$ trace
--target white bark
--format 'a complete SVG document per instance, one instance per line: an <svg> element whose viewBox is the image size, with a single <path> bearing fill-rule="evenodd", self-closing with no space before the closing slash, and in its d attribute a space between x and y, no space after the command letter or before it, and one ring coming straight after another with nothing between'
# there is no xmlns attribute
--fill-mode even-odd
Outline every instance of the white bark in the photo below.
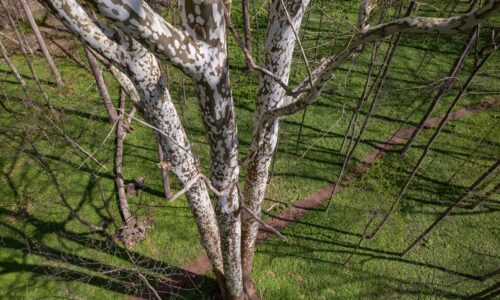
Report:
<svg viewBox="0 0 500 300"><path fill-rule="evenodd" d="M263 118L261 125L262 128L265 123L274 118L292 114L315 102L320 94L325 85L334 75L338 69L354 51L361 45L382 39L393 34L406 32L417 33L438 33L449 34L473 27L496 15L500 10L500 0L488 0L482 7L473 10L463 15L450 18L412 17L407 17L374 26L366 26L357 34L338 52L333 56L323 59L319 66L314 69L312 75L314 84L312 89L297 99L292 100L290 104L268 111ZM310 79L306 78L293 90L300 90L309 83Z"/></svg>
<svg viewBox="0 0 500 300"><path fill-rule="evenodd" d="M106 0L91 1L99 11L117 26L162 58L181 68L194 82L199 99L202 116L211 148L211 182L218 191L227 190L223 196L215 195L216 212L219 224L226 282L229 296L235 298L241 297L242 293L240 253L241 231L239 212L239 198L235 183L237 182L239 173L238 158L238 147L236 121L227 63L226 30L224 14L224 4L219 1L197 2L181 1L180 5L184 30L177 29L166 22L145 3L131 0L112 1Z"/></svg>
<svg viewBox="0 0 500 300"><path fill-rule="evenodd" d="M138 101L136 105L143 116L150 124L160 130L159 141L163 151L166 156L170 169L182 184L186 184L192 178L198 174L199 170L198 162L191 150L189 143L167 89L160 66L155 56L133 39L119 31L112 33L116 41L109 38L104 33L90 18L80 5L74 0L47 0L43 2L55 12L58 18L82 41L104 58L110 61L115 66L112 70L134 100ZM201 181L197 181L186 194L197 223L203 244L214 268L216 274L223 274L218 228L213 208L205 184Z"/></svg>
<svg viewBox="0 0 500 300"><path fill-rule="evenodd" d="M247 175L245 183L244 196L245 205L255 216L260 217L262 204L265 193L270 165L277 143L280 119L276 118L267 124L260 135L259 130L262 119L267 111L275 109L286 104L285 89L274 79L265 75L261 75L257 106L254 115L254 132L253 141L258 147L248 163ZM285 10L279 1L273 1L269 7L269 20L267 38L265 46L266 58L266 69L275 70L274 74L284 83L288 83L295 45L297 41L294 31L298 32L306 9L310 0L291 1ZM242 221L242 261L244 273L245 289L251 294L251 277L256 238L259 226L258 222L249 212L243 212ZM287 16L286 9L291 19L290 21Z"/></svg>

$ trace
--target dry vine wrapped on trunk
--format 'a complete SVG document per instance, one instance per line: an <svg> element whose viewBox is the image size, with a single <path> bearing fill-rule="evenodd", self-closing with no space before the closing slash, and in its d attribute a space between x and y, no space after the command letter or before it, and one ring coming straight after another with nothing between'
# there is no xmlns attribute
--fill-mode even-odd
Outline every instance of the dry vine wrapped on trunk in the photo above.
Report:
<svg viewBox="0 0 500 300"><path fill-rule="evenodd" d="M146 222L140 222L133 216L129 206L127 194L130 194L126 188L123 172L123 166L124 144L125 138L130 127L129 127L125 118L125 111L127 94L123 88L121 87L119 97L119 116L117 116L115 146L115 181L117 189L118 202L123 223L124 224L115 237L120 241L122 241L129 246L134 246L136 242L146 236Z"/></svg>

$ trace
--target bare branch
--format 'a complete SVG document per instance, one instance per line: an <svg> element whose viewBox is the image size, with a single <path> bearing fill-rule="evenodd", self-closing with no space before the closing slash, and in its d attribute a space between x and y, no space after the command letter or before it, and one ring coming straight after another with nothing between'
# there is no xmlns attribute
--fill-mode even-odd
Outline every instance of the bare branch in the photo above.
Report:
<svg viewBox="0 0 500 300"><path fill-rule="evenodd" d="M390 35L397 33L411 32L416 33L451 33L472 27L496 15L500 10L500 0L488 0L485 5L461 16L449 18L411 17L406 17L372 27L368 26L348 42L340 52L324 60L312 73L317 76L313 77L314 87L308 94L304 95L295 101L268 113L269 118L288 115L292 114L302 109L308 105L316 101L327 81L329 81L339 67L351 54L355 50L361 45L370 42L382 39ZM306 78L307 81L311 79Z"/></svg>
<svg viewBox="0 0 500 300"><path fill-rule="evenodd" d="M257 65L252 55L239 35L232 21L230 16L226 10L225 12L226 22L227 26L231 33L237 44L244 54L248 64L252 69L256 70L269 77L276 81L285 91L288 96L295 97L299 95L299 94L308 90L304 87L296 89L291 89L286 83L282 81L280 77L276 75L264 67Z"/></svg>
<svg viewBox="0 0 500 300"><path fill-rule="evenodd" d="M33 16L30 8L26 0L19 0L27 17L30 25L33 31L43 53L56 80L58 86L63 85L62 79L60 74L53 60L51 55L48 50L47 46Z"/></svg>
<svg viewBox="0 0 500 300"><path fill-rule="evenodd" d="M109 95L108 89L101 70L98 65L95 57L89 49L85 47L85 54L91 67L92 73L95 80L104 105L107 113L109 117L109 123L114 124L118 121L119 117Z"/></svg>
<svg viewBox="0 0 500 300"><path fill-rule="evenodd" d="M26 84L26 81L24 80L22 76L17 70L17 69L14 64L10 58L4 45L0 39L0 50L7 64L16 78L19 83L23 86L27 85Z"/></svg>

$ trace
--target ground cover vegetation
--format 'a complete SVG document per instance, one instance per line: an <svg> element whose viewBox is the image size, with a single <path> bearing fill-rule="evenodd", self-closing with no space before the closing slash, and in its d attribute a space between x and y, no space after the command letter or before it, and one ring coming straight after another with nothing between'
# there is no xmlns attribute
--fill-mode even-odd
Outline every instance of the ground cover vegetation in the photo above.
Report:
<svg viewBox="0 0 500 300"><path fill-rule="evenodd" d="M117 299L140 296L182 272L182 268L204 253L198 229L185 196L171 202L166 200L159 162L155 134L139 114L131 120L132 129L124 141L123 172L126 185L145 175L144 186L128 196L131 213L147 225L147 235L130 248L115 237L122 227L114 173L116 124L111 125L81 44L48 11L34 15L47 41L53 39L83 61L84 69L52 42L47 42L64 84L59 87L46 61L34 45L33 55L23 56L11 30L4 31L10 38L0 37L13 63L26 82L25 86L20 84L5 60L0 61L0 277L2 298L72 298ZM373 239L365 238L387 214L436 129L424 129L404 156L400 152L405 143L395 147L342 190L284 230L285 241L276 236L257 245L253 279L261 299L463 298L494 287L481 297L497 294L500 243L498 177L495 171L448 217L406 256L400 254L477 180L493 164L500 159L500 108L493 106L486 110L447 123L387 223ZM298 201L337 181L345 159L346 131L373 67L369 87L383 68L386 52L391 48L391 38L381 40L377 55L373 56L375 43L365 44L359 53L344 63L315 103L283 120L262 209L264 222L276 216ZM379 143L401 129L418 125L474 30L468 29L454 34L402 34L372 112L373 92L361 107L354 133L358 134L367 115L371 117L344 173L351 171ZM352 37L353 25L358 21L359 1L316 1L311 2L304 16L299 34L308 62L313 67L340 49ZM210 149L195 89L190 78L170 65L163 64L167 85L203 174L210 174ZM245 157L250 151L256 95L259 88L259 71L248 72L245 57L233 38L229 36L228 57L238 129L239 157ZM483 24L451 87L445 91L431 116L443 116L485 54L480 51L492 40L492 31L500 25L498 15ZM500 87L498 74L499 54L495 52L481 68L454 110L497 100ZM267 0L249 2L253 52L257 63L263 63L268 13ZM210 299L218 285L213 273L209 272L164 298ZM413 13L423 16L441 17L462 14L470 7L469 1L419 1ZM290 74L291 87L309 75L297 45ZM405 14L409 1L378 1L385 3L384 15L377 17L387 21ZM112 101L118 103L120 86L106 64L100 64ZM173 23L179 22L176 5L171 4L156 7L162 16ZM234 1L231 14L236 29L243 35L242 7ZM15 21L29 42L33 35L31 25L19 15ZM177 192L184 187L170 174L171 190ZM102 225L107 235L90 230L86 223ZM246 171L243 167L239 178L243 185ZM470 208L483 199L487 200L477 209ZM133 104L127 100L125 111L130 112ZM14 1L2 1L11 7Z"/></svg>

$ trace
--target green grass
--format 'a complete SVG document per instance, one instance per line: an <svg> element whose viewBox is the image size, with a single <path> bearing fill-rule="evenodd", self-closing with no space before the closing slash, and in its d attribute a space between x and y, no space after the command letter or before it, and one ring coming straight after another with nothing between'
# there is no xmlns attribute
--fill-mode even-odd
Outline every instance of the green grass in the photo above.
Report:
<svg viewBox="0 0 500 300"><path fill-rule="evenodd" d="M397 154L392 154L377 163L360 179L336 196L330 213L326 214L321 210L313 210L303 219L285 231L288 242L272 239L259 246L257 252L256 272L257 284L266 299L345 299L426 297L435 298L455 298L467 295L493 284L495 279L482 283L470 278L492 272L498 265L498 251L500 244L498 237L498 195L492 198L490 203L480 210L473 212L466 208L458 209L405 258L397 256L452 203L458 198L459 194L487 169L498 150L499 131L491 133L492 119L498 118L498 110L454 122L450 131L444 134L410 187L397 212L374 240L363 242L347 265L342 265L354 250L367 223L376 214L375 220L367 232L371 232L395 199L399 189L430 135L429 130L421 135L412 152L404 160ZM476 147L483 136L487 136L486 141L470 162L461 167L469 152ZM451 183L445 183L458 168L460 172ZM469 205L477 197L473 197L465 202ZM492 188L491 183L485 188Z"/></svg>
<svg viewBox="0 0 500 300"><path fill-rule="evenodd" d="M399 259L396 255L436 218L500 153L498 122L500 111L495 110L448 124L394 216L375 240L363 243L347 266L341 265L351 253L373 212L380 214L387 210L432 131L424 132L406 158L391 154L376 164L361 178L335 197L331 212L327 215L321 210L313 211L298 223L287 228L288 243L273 239L258 246L254 280L266 299L426 298L453 298L473 293L491 285L492 281L481 283L466 277L486 273L498 267L498 195L483 209L474 213L462 208L448 219L405 259ZM54 170L67 199L83 218L95 224L105 224L112 235L120 225L112 173L113 159L113 135L103 143L111 129L92 78L64 57L57 60L66 85L60 90L47 83L53 80L44 60L36 55L35 65L53 105L60 111L60 126L74 139L107 167L100 167L89 159L80 167L86 157L69 146L46 121L47 110L26 109L21 99L27 99L41 105L43 101L32 80L26 93L21 90L3 62L0 66L2 79L0 121L0 266L1 298L65 298L69 297L115 299L135 294L146 287L132 272L117 272L121 268L130 269L132 265L125 250L88 230L70 216L47 176L34 159L31 139L48 165ZM264 210L276 214L336 179L343 157L338 152L345 128L364 84L371 51L369 46L354 64L346 62L330 87L339 82L339 91L334 95L323 95L307 112L301 140L296 147L302 112L287 118L283 125L273 178L266 195ZM124 172L127 181L142 175L147 175L146 187L139 196L130 198L132 210L140 219L151 219L156 223L133 251L135 263L153 280L160 280L203 253L196 227L185 198L172 203L164 201L157 161L154 137L149 129L134 122L134 132L126 137ZM435 91L435 82L446 76L468 33L444 37L432 44L432 36L403 36L374 116L353 158L352 167L376 144L402 127L408 127L419 121ZM251 137L252 116L258 84L258 74L245 74L243 57L230 37L231 78L236 106L242 156L246 153ZM170 67L170 90L194 148L207 175L209 163L208 150L195 94L189 80ZM498 77L495 71L500 59L496 53L472 85L459 107L490 99L493 95L480 93L498 93ZM327 56L342 46L348 37L330 35L326 32L337 28L338 23L325 23L318 50L319 57ZM311 62L314 58L319 15L314 8L305 28L304 44ZM325 4L329 18L341 18L345 10L350 21L356 20L356 5ZM183 297L208 298L214 283L209 273L198 289L186 292ZM264 5L254 15L261 29L253 28L262 43L265 33L266 9ZM298 82L307 74L298 55L292 71L291 82ZM455 93L455 89L444 97L434 115L443 114ZM16 54L14 60L22 74L30 74L24 59ZM463 83L474 62L470 56L459 78ZM429 46L431 60L417 73L421 59ZM485 141L467 165L461 165L484 137ZM117 98L117 85L106 72L113 99ZM27 113L15 120L7 110ZM388 44L384 44L378 62L380 66ZM186 102L182 100L182 80L186 85ZM457 171L457 176L449 184L445 181ZM498 20L492 20L487 26L498 25ZM369 108L365 105L362 110L363 118ZM180 186L172 179L174 191ZM485 28L482 41L489 37Z"/></svg>

